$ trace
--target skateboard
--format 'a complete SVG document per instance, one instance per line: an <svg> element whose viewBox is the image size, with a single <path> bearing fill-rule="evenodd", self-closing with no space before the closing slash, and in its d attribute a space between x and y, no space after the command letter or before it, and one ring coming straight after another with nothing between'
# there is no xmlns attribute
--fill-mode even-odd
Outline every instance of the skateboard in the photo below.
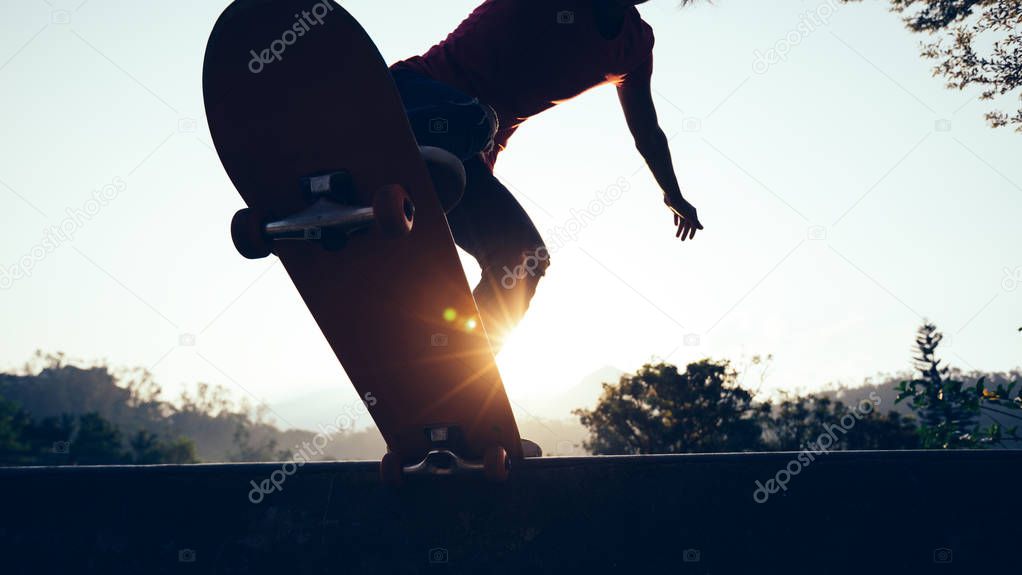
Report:
<svg viewBox="0 0 1022 575"><path fill-rule="evenodd" d="M331 0L238 0L229 5L216 23L208 41L203 70L204 101L211 134L223 166L247 206L234 215L230 228L237 251L247 258L278 257L382 433L388 448L379 468L384 482L399 483L405 475L475 472L499 482L508 479L512 462L524 456L519 432L433 181L452 167L465 175L458 159L434 148L424 161L385 62L367 33L347 11ZM441 184L447 194L453 185L454 176Z"/></svg>

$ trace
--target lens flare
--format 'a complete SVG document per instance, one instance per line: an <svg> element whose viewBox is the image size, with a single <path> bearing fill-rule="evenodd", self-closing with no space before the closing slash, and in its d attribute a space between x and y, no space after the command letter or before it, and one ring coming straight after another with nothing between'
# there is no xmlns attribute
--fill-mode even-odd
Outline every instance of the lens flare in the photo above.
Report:
<svg viewBox="0 0 1022 575"><path fill-rule="evenodd" d="M443 312L443 317L445 321L449 322L453 322L457 317L457 311L453 308L446 308Z"/></svg>

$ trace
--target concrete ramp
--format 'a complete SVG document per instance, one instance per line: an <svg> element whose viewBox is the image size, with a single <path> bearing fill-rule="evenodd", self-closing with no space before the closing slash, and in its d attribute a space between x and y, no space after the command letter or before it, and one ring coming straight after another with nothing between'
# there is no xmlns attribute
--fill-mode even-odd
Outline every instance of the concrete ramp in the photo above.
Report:
<svg viewBox="0 0 1022 575"><path fill-rule="evenodd" d="M433 478L411 481L397 491L379 485L376 462L311 463L298 467L276 463L169 466L0 469L0 544L4 573L506 573L525 574L591 572L650 573L939 573L1022 572L1020 549L1022 451L944 452L836 452L809 459L790 453L566 458L531 459L515 468L509 484L497 486L472 478Z"/></svg>

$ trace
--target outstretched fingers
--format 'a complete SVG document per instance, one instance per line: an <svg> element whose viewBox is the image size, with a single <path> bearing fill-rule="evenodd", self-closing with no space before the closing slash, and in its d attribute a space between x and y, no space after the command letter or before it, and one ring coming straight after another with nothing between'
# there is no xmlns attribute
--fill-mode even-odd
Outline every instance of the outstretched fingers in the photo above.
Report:
<svg viewBox="0 0 1022 575"><path fill-rule="evenodd" d="M677 226L676 237L683 241L694 238L697 229L702 229L702 226L688 218L683 218L677 214L674 214L674 225Z"/></svg>

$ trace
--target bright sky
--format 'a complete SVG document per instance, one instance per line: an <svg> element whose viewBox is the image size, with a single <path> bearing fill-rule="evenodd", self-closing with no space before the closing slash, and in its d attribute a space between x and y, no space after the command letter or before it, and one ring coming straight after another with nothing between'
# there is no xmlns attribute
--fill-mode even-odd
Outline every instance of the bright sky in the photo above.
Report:
<svg viewBox="0 0 1022 575"><path fill-rule="evenodd" d="M680 364L706 356L736 359L770 352L776 357L766 388L809 389L908 368L913 332L925 316L949 333L948 361L965 369L1004 370L1020 364L1022 254L1022 139L1011 131L987 129L982 117L990 104L947 89L918 55L918 42L880 2L839 7L819 1L744 2L725 0L678 10L673 0L655 0L640 9L657 33L654 82L663 128L668 133L681 180L707 228L692 243L678 244L658 190L631 144L612 88L598 89L528 122L514 137L497 170L558 249L532 309L499 360L510 395L526 411L603 365L631 370L655 356ZM202 107L201 66L207 36L224 3L204 1L22 0L0 5L0 235L0 318L0 367L19 366L37 348L127 366L149 366L170 393L202 380L273 402L347 382L281 266L272 259L252 263L235 254L227 222L242 204L212 149ZM420 52L445 35L477 3L472 0L352 0L344 3L375 38L388 62ZM611 185L628 186L617 201L593 204ZM756 55L780 49L784 58L765 66ZM63 224L74 236L61 238L46 230ZM11 281L12 269L28 271L31 276ZM472 282L478 269L466 262Z"/></svg>

